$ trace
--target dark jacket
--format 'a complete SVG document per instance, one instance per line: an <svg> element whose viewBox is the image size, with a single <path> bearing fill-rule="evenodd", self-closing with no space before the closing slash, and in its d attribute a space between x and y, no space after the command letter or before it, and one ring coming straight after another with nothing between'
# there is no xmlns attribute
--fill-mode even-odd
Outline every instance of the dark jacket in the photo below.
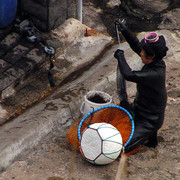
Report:
<svg viewBox="0 0 180 180"><path fill-rule="evenodd" d="M142 69L139 71L134 71L130 68L125 59L123 54L120 54L118 60L119 67L123 77L128 81L134 82L137 83L137 91L136 96L134 100L133 107L133 111L135 115L135 121L137 121L143 124L143 126L147 127L150 129L157 130L161 127L163 123L166 104L167 99L166 86L166 67L165 62L161 59L155 59L152 63L144 65ZM132 49L133 49L139 56L142 49L139 41L136 36L134 36L129 30L122 32L127 41Z"/></svg>

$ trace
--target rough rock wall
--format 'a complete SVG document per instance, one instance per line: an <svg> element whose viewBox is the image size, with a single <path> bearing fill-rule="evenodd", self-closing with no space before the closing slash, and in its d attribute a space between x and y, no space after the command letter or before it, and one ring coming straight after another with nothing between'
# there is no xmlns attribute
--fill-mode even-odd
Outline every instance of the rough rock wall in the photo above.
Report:
<svg viewBox="0 0 180 180"><path fill-rule="evenodd" d="M123 8L129 16L137 17L137 18L149 21L154 21L155 17L157 18L155 19L159 19L159 24L157 27L157 29L180 30L180 24L178 20L180 17L180 0L137 0L121 0L122 4L121 3L121 8Z"/></svg>
<svg viewBox="0 0 180 180"><path fill-rule="evenodd" d="M50 30L55 28L59 25L63 23L66 19L71 17L75 17L75 1L73 0L21 0L19 1L20 5L20 10L28 14L28 15L31 19L36 27L43 31L50 31Z"/></svg>
<svg viewBox="0 0 180 180"><path fill-rule="evenodd" d="M171 3L175 5L173 6L180 6L180 1L178 0L170 0L173 2Z"/></svg>
<svg viewBox="0 0 180 180"><path fill-rule="evenodd" d="M139 0L141 1L133 0L121 0L121 7L130 15L140 18L144 18L149 20L154 18L154 15L158 14L164 11L168 8L171 3L171 0Z"/></svg>

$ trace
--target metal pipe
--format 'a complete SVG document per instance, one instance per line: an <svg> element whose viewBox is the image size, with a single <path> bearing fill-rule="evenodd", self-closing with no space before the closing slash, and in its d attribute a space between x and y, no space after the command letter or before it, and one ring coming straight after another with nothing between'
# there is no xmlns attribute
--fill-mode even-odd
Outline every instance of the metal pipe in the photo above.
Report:
<svg viewBox="0 0 180 180"><path fill-rule="evenodd" d="M82 0L77 0L76 10L77 12L77 18L82 24Z"/></svg>
<svg viewBox="0 0 180 180"><path fill-rule="evenodd" d="M116 31L118 42L119 46L120 44L120 39L118 27L116 24Z"/></svg>

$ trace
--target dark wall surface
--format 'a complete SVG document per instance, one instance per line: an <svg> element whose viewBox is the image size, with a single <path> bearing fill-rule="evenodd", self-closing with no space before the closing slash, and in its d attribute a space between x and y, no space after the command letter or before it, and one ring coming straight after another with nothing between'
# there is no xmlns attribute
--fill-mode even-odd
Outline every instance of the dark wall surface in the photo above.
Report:
<svg viewBox="0 0 180 180"><path fill-rule="evenodd" d="M19 6L20 10L28 15L36 27L43 31L49 31L55 28L59 25L63 23L67 18L74 17L75 15L75 2L72 0L20 0L19 2Z"/></svg>

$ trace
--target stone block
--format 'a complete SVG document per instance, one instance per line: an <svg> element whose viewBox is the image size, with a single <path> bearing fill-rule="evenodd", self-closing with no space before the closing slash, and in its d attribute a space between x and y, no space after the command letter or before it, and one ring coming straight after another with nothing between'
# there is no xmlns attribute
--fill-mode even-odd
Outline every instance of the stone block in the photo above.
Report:
<svg viewBox="0 0 180 180"><path fill-rule="evenodd" d="M7 70L6 73L9 75L17 78L17 80L20 80L23 76L25 74L23 70L17 67L13 66Z"/></svg>
<svg viewBox="0 0 180 180"><path fill-rule="evenodd" d="M35 1L44 6L46 6L49 0L37 0ZM25 1L27 0L23 0Z"/></svg>
<svg viewBox="0 0 180 180"><path fill-rule="evenodd" d="M13 83L14 85L14 83L17 79L17 78L11 75L6 73L2 73L1 75L0 73L0 92L1 92L7 88L8 87L12 85Z"/></svg>
<svg viewBox="0 0 180 180"><path fill-rule="evenodd" d="M24 11L30 15L34 16L41 20L45 20L43 21L47 20L48 16L47 6L46 8L46 6L42 6L42 5L32 0L25 0L27 1L22 1L21 3L21 7L23 10Z"/></svg>
<svg viewBox="0 0 180 180"><path fill-rule="evenodd" d="M32 69L33 71L33 66L34 68L36 64L34 60L23 58L21 59L14 64L14 68L15 67L22 70L23 71L25 72L23 73L27 73L31 71Z"/></svg>
<svg viewBox="0 0 180 180"><path fill-rule="evenodd" d="M0 57L1 57L8 51L16 45L17 45L20 38L20 35L16 33L12 33L8 35L0 42Z"/></svg>
<svg viewBox="0 0 180 180"><path fill-rule="evenodd" d="M31 19L36 28L37 28L42 31L46 31L44 32L49 31L49 30L48 26L49 28L47 21L40 20L39 18L32 16L31 15Z"/></svg>
<svg viewBox="0 0 180 180"><path fill-rule="evenodd" d="M38 65L36 66L40 65L47 60L48 57L47 56L45 52L44 51L44 50L36 48L34 49L33 49L29 52L26 54L25 58L27 58L30 62L31 60L31 63Z"/></svg>
<svg viewBox="0 0 180 180"><path fill-rule="evenodd" d="M0 42L3 38L4 40L4 37L8 35L11 31L11 27L9 26L5 27L7 28L0 29Z"/></svg>
<svg viewBox="0 0 180 180"><path fill-rule="evenodd" d="M49 31L55 28L61 24L68 18L73 16L75 9L73 8L75 5L72 0L41 0L43 1L37 0L39 1L31 0L21 0L20 3L21 11L23 11L27 13L31 18L33 22L36 27L43 31Z"/></svg>
<svg viewBox="0 0 180 180"><path fill-rule="evenodd" d="M9 64L2 59L0 59L0 73L1 73L11 65Z"/></svg>
<svg viewBox="0 0 180 180"><path fill-rule="evenodd" d="M22 56L26 54L29 50L28 48L20 45L16 46L10 51L9 52L5 57L4 55L4 61L5 61L10 64L13 64L19 60Z"/></svg>

